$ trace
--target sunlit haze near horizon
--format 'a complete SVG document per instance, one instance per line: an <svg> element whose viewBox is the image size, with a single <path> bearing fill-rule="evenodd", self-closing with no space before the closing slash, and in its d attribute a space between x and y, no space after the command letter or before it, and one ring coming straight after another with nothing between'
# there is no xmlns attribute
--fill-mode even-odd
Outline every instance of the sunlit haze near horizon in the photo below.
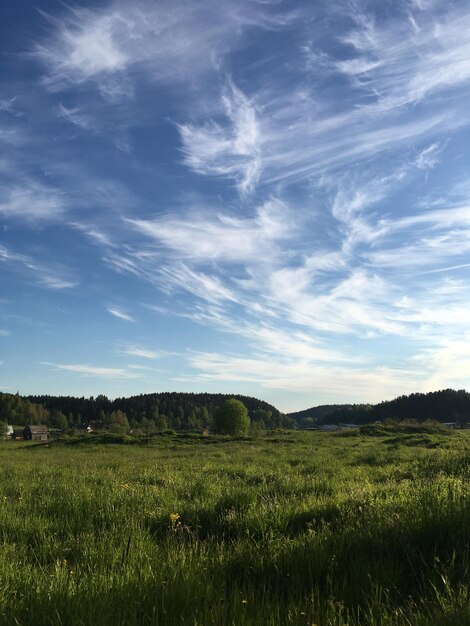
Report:
<svg viewBox="0 0 470 626"><path fill-rule="evenodd" d="M287 412L325 403L376 402L407 393L466 387L470 373L470 5L463 1L414 0L330 2L255 0L89 1L69 5L49 0L1 2L0 23L0 391L27 394L127 396L162 391L216 392L256 396Z"/></svg>

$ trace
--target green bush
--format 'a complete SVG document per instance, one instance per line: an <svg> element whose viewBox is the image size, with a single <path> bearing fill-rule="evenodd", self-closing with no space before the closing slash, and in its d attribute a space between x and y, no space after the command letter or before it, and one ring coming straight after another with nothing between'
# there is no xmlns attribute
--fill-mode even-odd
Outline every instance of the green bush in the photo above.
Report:
<svg viewBox="0 0 470 626"><path fill-rule="evenodd" d="M228 399L216 412L214 422L215 431L220 434L235 436L244 436L248 435L250 424L250 420L247 409L241 401L234 399Z"/></svg>

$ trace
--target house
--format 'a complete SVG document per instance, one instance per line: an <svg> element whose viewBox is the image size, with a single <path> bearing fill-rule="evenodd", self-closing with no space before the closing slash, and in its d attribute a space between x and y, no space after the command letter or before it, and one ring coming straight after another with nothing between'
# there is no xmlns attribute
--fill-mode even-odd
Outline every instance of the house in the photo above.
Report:
<svg viewBox="0 0 470 626"><path fill-rule="evenodd" d="M93 429L91 425L90 424L82 423L76 429L80 432L90 433L93 432Z"/></svg>
<svg viewBox="0 0 470 626"><path fill-rule="evenodd" d="M25 440L35 440L46 441L48 438L49 430L47 426L43 425L26 425L22 432L23 438Z"/></svg>
<svg viewBox="0 0 470 626"><path fill-rule="evenodd" d="M318 430L322 432L331 432L339 430L339 426L335 424L326 424L319 426Z"/></svg>

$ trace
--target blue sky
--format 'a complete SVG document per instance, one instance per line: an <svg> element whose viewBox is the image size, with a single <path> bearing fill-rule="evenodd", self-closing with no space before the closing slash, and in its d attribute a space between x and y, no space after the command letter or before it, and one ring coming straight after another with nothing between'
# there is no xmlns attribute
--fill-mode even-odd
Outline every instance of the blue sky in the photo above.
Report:
<svg viewBox="0 0 470 626"><path fill-rule="evenodd" d="M328 402L373 402L410 392L466 387L470 372L470 176L470 9L467 2L423 0L303 2L272 0L87 1L73 6L47 0L19 0L0 4L0 390L11 392L119 396L167 390L241 393L260 397L287 411Z"/></svg>

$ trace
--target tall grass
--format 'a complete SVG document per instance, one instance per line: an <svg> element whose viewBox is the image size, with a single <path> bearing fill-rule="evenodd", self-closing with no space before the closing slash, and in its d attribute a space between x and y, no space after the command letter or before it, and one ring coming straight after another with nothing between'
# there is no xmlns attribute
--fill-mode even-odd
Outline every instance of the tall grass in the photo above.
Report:
<svg viewBox="0 0 470 626"><path fill-rule="evenodd" d="M434 433L431 448L428 441L411 446L395 442L396 435L342 437L320 433L290 433L245 441L166 436L144 445L118 445L104 441L77 445L45 445L7 443L0 445L0 623L29 626L54 625L237 625L401 626L470 625L469 587L470 577L470 528L469 437Z"/></svg>

